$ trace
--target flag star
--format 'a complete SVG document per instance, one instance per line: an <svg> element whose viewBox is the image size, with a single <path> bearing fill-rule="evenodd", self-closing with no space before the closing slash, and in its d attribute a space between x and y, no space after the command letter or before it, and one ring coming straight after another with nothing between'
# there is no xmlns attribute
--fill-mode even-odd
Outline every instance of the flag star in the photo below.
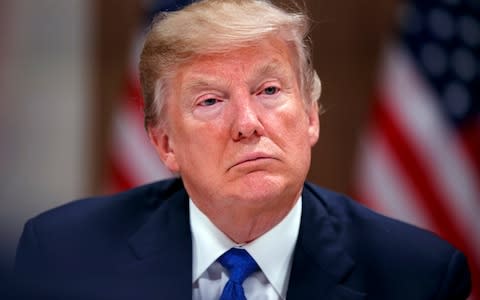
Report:
<svg viewBox="0 0 480 300"><path fill-rule="evenodd" d="M472 47L479 46L480 44L480 22L479 22L471 17L466 15L459 18L458 25L459 35L466 44Z"/></svg>
<svg viewBox="0 0 480 300"><path fill-rule="evenodd" d="M444 50L438 45L433 43L429 43L422 47L421 52L421 58L424 65L426 69L430 72L432 76L440 76L444 74L447 68L447 56Z"/></svg>
<svg viewBox="0 0 480 300"><path fill-rule="evenodd" d="M436 8L431 11L428 16L429 26L432 33L438 38L444 40L448 40L452 38L454 34L454 22L451 15L444 9Z"/></svg>
<svg viewBox="0 0 480 300"><path fill-rule="evenodd" d="M458 77L464 81L469 82L473 80L476 74L477 68L474 56L470 50L465 48L458 48L453 51L451 62L453 69Z"/></svg>

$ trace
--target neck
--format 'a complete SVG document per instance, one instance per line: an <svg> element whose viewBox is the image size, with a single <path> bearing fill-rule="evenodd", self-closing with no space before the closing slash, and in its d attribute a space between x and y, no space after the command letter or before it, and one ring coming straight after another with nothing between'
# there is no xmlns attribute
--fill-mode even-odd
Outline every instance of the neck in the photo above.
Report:
<svg viewBox="0 0 480 300"><path fill-rule="evenodd" d="M212 222L218 228L234 242L240 244L248 243L256 239L281 222L294 206L298 200L300 195L297 195L293 200L289 201L283 205L277 205L272 208L256 208L232 206L233 207L224 207L215 211L212 207L207 208L201 207L196 204L199 208Z"/></svg>

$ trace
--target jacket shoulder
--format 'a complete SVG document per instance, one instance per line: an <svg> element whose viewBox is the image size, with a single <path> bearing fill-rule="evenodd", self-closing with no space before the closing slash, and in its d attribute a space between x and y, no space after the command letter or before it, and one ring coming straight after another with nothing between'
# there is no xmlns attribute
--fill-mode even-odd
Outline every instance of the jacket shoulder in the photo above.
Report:
<svg viewBox="0 0 480 300"><path fill-rule="evenodd" d="M59 225L78 224L83 226L100 218L104 221L115 218L127 217L130 219L136 215L153 210L162 205L165 200L184 187L180 179L168 179L134 188L126 191L111 195L99 196L75 200L55 208L49 210L40 214L28 221L40 227L58 227Z"/></svg>
<svg viewBox="0 0 480 300"><path fill-rule="evenodd" d="M365 241L370 241L372 245L387 246L386 242L390 241L394 244L413 242L413 246L417 245L420 248L427 247L429 251L431 246L438 246L450 249L454 249L451 245L434 233L430 231L391 217L383 215L363 205L357 201L345 195L322 188L312 184L307 184L306 187L311 193L322 205L335 228L345 234L355 234L359 238L365 239Z"/></svg>
<svg viewBox="0 0 480 300"><path fill-rule="evenodd" d="M45 212L29 220L25 226L17 248L16 265L17 269L30 263L51 259L57 262L68 262L76 254L83 257L101 258L110 256L114 248L117 253L129 251L125 241L132 234L166 203L171 196L184 189L180 179L170 179L142 186L114 195L88 198L74 201ZM30 270L29 265L24 268Z"/></svg>
<svg viewBox="0 0 480 300"><path fill-rule="evenodd" d="M335 231L339 242L344 250L355 262L355 269L349 280L351 285L362 286L374 294L381 292L374 286L382 286L387 289L403 291L399 294L405 295L404 299L417 299L420 292L426 297L438 299L465 299L470 289L470 274L465 256L451 244L432 232L378 213L364 206L347 196L307 183L305 187L308 195L318 201L313 201L321 206Z"/></svg>

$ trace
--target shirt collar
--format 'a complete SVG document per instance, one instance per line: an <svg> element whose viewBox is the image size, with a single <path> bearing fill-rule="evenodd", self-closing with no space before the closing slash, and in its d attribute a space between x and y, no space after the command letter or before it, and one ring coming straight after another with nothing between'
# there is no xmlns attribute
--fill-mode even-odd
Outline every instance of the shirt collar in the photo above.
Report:
<svg viewBox="0 0 480 300"><path fill-rule="evenodd" d="M192 272L192 282L196 281L217 259L221 255L232 247L243 247L255 260L264 274L277 292L283 298L285 298L288 285L293 253L298 235L300 224L302 203L302 197L300 197L294 206L281 222L255 240L245 245L239 245L234 242L215 226L206 215L201 212L191 199L189 201L190 219L190 223L192 234Z"/></svg>

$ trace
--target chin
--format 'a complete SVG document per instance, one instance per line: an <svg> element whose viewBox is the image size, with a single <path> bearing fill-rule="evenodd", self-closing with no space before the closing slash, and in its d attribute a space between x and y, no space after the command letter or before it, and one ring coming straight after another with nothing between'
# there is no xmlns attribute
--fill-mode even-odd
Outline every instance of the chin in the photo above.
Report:
<svg viewBox="0 0 480 300"><path fill-rule="evenodd" d="M275 176L267 176L264 174L258 174L259 176L255 174L250 174L241 179L241 184L238 185L235 192L236 196L243 201L251 203L253 205L263 205L271 201L276 202L283 198L293 198L297 197L302 185L294 182L283 177Z"/></svg>

